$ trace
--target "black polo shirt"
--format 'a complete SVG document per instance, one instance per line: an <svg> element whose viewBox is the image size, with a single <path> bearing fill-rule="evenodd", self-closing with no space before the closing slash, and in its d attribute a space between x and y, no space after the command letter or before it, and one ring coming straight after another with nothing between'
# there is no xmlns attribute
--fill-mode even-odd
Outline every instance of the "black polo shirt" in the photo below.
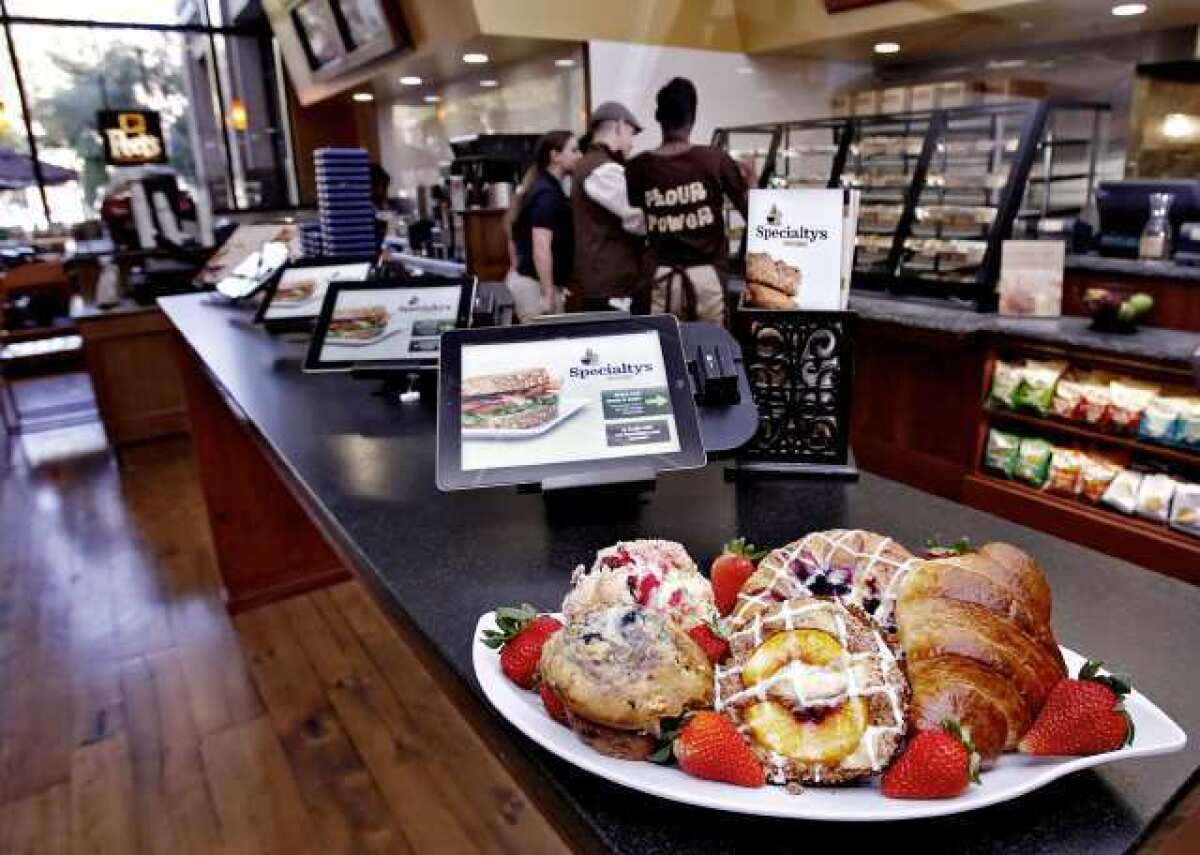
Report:
<svg viewBox="0 0 1200 855"><path fill-rule="evenodd" d="M532 228L546 228L552 232L552 260L555 285L563 288L570 282L574 256L574 234L571 207L560 181L549 172L543 172L531 184L513 226L513 238L517 252L517 269L520 274L536 279L537 274L533 259L532 242Z"/></svg>

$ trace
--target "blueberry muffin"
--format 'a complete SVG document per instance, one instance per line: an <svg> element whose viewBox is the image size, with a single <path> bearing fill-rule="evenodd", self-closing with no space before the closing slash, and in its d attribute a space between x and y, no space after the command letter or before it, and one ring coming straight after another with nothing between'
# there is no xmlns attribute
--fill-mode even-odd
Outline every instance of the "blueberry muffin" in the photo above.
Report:
<svg viewBox="0 0 1200 855"><path fill-rule="evenodd" d="M541 679L561 697L571 727L584 741L602 753L627 759L644 759L654 751L663 720L678 717L688 710L711 707L714 685L712 668L701 648L664 613L637 605L607 605L575 615L560 632L554 634L543 648L540 666Z"/></svg>

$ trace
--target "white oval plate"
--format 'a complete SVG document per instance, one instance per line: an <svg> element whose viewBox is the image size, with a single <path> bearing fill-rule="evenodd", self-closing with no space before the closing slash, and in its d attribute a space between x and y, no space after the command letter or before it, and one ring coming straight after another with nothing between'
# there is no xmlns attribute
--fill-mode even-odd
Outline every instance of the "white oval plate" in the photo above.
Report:
<svg viewBox="0 0 1200 855"><path fill-rule="evenodd" d="M992 768L982 772L982 785L972 785L964 795L948 800L915 801L887 799L881 794L877 777L859 786L836 788L807 787L801 795L792 795L778 785L752 789L692 778L675 767L612 758L590 749L567 728L547 717L537 692L522 691L502 674L498 654L481 643L482 630L495 628L494 613L488 612L479 618L473 638L473 666L485 696L508 721L544 748L572 764L616 783L667 799L705 807L748 814L828 821L886 821L932 817L968 811L1016 798L1072 772L1115 761L1178 752L1187 744L1184 731L1142 694L1134 690L1125 702L1135 725L1135 744L1109 753L1085 757L1035 758L1017 754L1003 754ZM1069 673L1076 674L1086 658L1062 647Z"/></svg>

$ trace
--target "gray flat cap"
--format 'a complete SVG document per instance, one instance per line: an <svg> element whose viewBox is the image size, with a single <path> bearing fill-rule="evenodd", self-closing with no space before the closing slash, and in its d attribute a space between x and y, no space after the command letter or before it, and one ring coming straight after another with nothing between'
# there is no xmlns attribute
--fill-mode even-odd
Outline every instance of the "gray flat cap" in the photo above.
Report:
<svg viewBox="0 0 1200 855"><path fill-rule="evenodd" d="M597 106L592 112L589 127L594 128L599 122L622 120L631 125L636 133L641 133L642 127L633 114L625 105L614 101L608 101Z"/></svg>

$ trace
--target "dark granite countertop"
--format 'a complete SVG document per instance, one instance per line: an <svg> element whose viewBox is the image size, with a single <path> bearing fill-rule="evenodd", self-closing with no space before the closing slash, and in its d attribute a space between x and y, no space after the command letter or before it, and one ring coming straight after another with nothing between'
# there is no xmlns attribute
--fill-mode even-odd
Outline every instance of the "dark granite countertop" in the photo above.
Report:
<svg viewBox="0 0 1200 855"><path fill-rule="evenodd" d="M595 505L585 514L551 516L541 497L504 489L441 494L434 487L434 427L431 407L391 405L371 395L371 386L342 375L304 375L299 369L303 346L268 337L246 314L200 295L166 298L160 303L220 387L241 408L249 425L371 588L416 628L487 709L472 672L470 633L479 614L499 604L531 601L550 608L560 602L573 566L590 560L594 550L622 537L655 536L683 541L699 562L708 563L724 540L741 533L760 544L780 544L810 530L837 526L870 527L916 547L929 535L1008 540L1040 559L1055 591L1055 627L1062 644L1129 668L1141 688L1190 733L1200 733L1200 691L1196 690L1191 653L1200 646L1200 589L972 509L869 474L853 485L773 479L727 485L718 466L665 476L636 519L609 520ZM573 768L503 724L518 749L527 754L604 847L626 853L743 851L767 839L778 852L809 850L815 845L904 848L932 851L1121 853L1130 847L1198 771L1200 748L1194 741L1182 754L1119 763L1077 774L1011 802L956 817L900 823L847 825L762 819L692 808L629 791Z"/></svg>
<svg viewBox="0 0 1200 855"><path fill-rule="evenodd" d="M1003 317L993 313L980 313L969 307L959 307L943 301L910 297L899 297L855 290L851 293L850 308L866 319L960 335L994 334L1153 360L1189 364L1193 353L1200 345L1200 333L1144 326L1131 335L1100 333L1089 330L1090 320L1082 317L1036 318Z"/></svg>
<svg viewBox="0 0 1200 855"><path fill-rule="evenodd" d="M1091 254L1067 255L1065 262L1066 269L1131 276L1182 280L1200 283L1200 266L1192 266L1179 264L1169 261L1144 261L1136 259L1115 258Z"/></svg>

